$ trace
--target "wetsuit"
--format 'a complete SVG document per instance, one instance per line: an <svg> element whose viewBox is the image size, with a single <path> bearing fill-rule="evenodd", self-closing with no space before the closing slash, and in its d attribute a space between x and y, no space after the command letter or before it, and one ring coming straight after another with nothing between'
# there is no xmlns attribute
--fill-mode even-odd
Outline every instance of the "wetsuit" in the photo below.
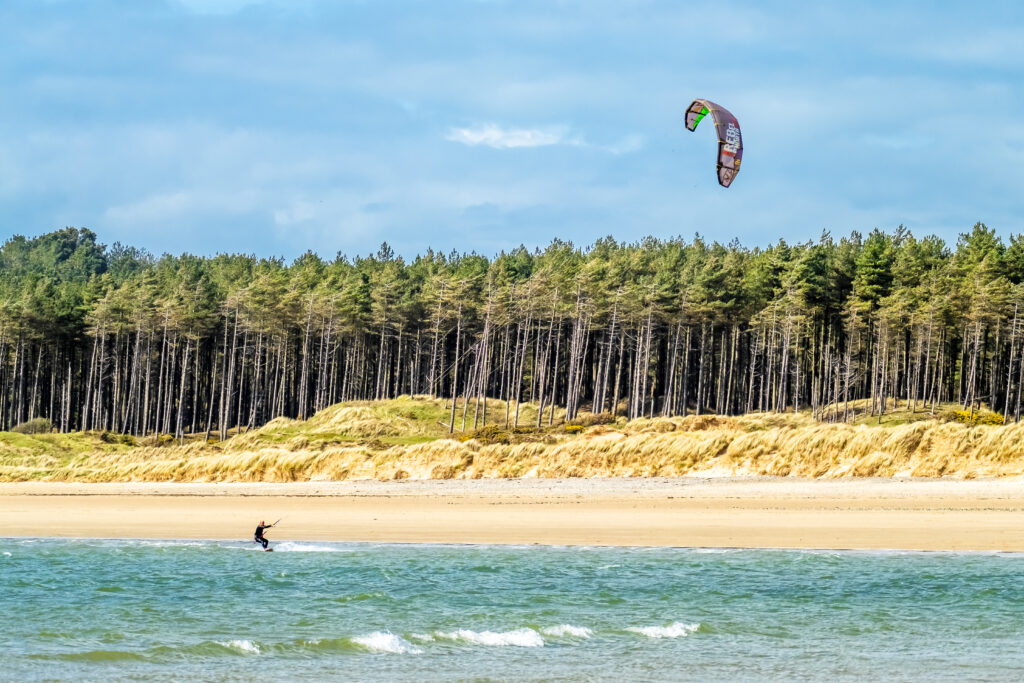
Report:
<svg viewBox="0 0 1024 683"><path fill-rule="evenodd" d="M264 530L272 527L274 525L258 525L255 531L254 536L254 541L258 543L262 544L263 548L266 549L270 541L264 537Z"/></svg>

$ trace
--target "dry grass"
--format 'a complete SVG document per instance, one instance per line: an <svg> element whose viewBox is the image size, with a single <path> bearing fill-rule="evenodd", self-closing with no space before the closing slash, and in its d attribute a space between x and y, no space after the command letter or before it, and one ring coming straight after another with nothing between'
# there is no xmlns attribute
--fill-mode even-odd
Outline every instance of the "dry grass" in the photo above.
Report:
<svg viewBox="0 0 1024 683"><path fill-rule="evenodd" d="M354 479L735 475L763 475L823 477L882 476L949 476L967 478L1024 474L1024 425L969 425L895 412L882 420L859 420L854 424L822 424L805 415L756 414L739 417L702 416L646 419L567 430L558 412L553 427L504 430L504 403L489 401L489 430L471 431L474 407L470 405L466 432L448 436L449 404L437 399L403 397L392 401L347 403L330 407L304 422L279 418L260 429L237 435L222 443L191 442L184 445L135 445L95 433L31 435L0 433L0 480L151 481L293 481ZM519 425L536 425L536 406L522 405ZM458 405L456 426L461 427L462 405Z"/></svg>

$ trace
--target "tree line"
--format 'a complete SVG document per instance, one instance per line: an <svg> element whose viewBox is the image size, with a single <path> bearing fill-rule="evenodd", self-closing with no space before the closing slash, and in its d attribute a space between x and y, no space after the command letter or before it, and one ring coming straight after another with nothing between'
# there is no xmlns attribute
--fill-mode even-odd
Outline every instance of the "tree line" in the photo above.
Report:
<svg viewBox="0 0 1024 683"><path fill-rule="evenodd" d="M62 431L101 430L134 434L219 435L260 425L278 416L303 418L335 402L419 394L450 398L449 430L465 430L496 422L519 426L519 403L537 403L537 423L552 422L558 405L571 420L581 411L639 416L808 410L819 420L851 420L855 409L881 415L897 400L918 411L955 401L970 411L986 407L1019 421L1024 369L1024 237L1013 236L1006 242L980 222L950 247L937 237L916 238L904 228L791 244L782 241L764 249L694 240L649 238L634 244L603 238L585 250L557 239L543 250L516 249L493 257L429 251L408 262L384 244L375 255L325 260L309 252L291 262L248 255L156 256L119 243L107 248L87 229L68 228L33 238L14 236L0 248L0 430L42 417ZM487 397L506 401L499 414L487 414Z"/></svg>

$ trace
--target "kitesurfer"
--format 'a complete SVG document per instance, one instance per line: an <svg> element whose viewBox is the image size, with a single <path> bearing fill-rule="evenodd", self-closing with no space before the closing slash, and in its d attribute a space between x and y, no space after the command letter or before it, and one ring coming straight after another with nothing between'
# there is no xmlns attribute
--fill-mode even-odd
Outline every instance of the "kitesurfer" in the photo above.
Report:
<svg viewBox="0 0 1024 683"><path fill-rule="evenodd" d="M261 544L266 551L270 541L264 536L265 530L269 529L277 524L265 525L265 521L261 520L254 533L254 541Z"/></svg>

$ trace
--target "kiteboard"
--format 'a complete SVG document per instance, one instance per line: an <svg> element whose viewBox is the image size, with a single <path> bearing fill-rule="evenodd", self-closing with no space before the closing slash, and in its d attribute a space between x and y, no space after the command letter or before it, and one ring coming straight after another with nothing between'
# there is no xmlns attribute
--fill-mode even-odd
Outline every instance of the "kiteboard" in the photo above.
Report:
<svg viewBox="0 0 1024 683"><path fill-rule="evenodd" d="M273 548L267 548L263 551L268 552L273 552Z"/></svg>

